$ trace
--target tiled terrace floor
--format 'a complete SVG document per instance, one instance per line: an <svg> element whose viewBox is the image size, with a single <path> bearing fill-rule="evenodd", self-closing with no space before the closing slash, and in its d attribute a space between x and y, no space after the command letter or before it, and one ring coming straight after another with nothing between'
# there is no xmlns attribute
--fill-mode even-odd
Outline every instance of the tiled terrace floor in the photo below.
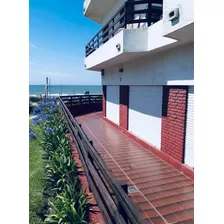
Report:
<svg viewBox="0 0 224 224"><path fill-rule="evenodd" d="M142 216L148 221L146 222L152 224L172 223L187 224L194 223L194 185L193 181L177 170L129 138L102 119L102 113L94 113L92 114L76 117L89 138L93 141L95 147L107 165L112 171L112 174L118 181L127 182L129 186L136 186L139 192L129 193L131 200L140 208Z"/></svg>

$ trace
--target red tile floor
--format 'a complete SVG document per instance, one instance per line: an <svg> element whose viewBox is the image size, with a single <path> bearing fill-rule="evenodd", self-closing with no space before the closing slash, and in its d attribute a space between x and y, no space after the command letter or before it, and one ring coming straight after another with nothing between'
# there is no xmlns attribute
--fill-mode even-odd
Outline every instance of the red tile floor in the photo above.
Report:
<svg viewBox="0 0 224 224"><path fill-rule="evenodd" d="M102 118L102 112L98 113L94 113L82 116L76 117L77 121L81 124L85 132L94 145L97 150L117 181L126 182L130 186L135 186L138 191L133 193L129 193L129 195L134 204L139 207L142 215L149 224L177 223L182 224L190 224L194 223L194 182L186 176L135 142L118 130L113 127L104 120Z"/></svg>

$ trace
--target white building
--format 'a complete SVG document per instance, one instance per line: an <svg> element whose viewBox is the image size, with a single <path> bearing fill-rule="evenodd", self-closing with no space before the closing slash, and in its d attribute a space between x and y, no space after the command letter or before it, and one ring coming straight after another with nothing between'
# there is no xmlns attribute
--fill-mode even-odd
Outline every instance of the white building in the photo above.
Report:
<svg viewBox="0 0 224 224"><path fill-rule="evenodd" d="M85 66L87 70L101 71L104 98L103 105L103 115L108 122L112 122L123 132L136 137L153 151L157 150L159 156L182 170L188 169L193 172L194 162L194 17L193 0L103 0L84 0L84 15L90 19L102 25L101 29L86 46Z"/></svg>

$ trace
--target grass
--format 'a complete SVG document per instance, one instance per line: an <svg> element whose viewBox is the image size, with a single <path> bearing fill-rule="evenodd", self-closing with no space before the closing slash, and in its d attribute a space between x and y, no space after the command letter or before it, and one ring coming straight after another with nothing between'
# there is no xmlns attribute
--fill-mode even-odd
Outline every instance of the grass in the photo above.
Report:
<svg viewBox="0 0 224 224"><path fill-rule="evenodd" d="M43 193L43 189L45 184L44 175L44 163L42 157L43 153L44 153L42 148L38 144L37 140L32 140L30 141L29 150L29 223L32 224L38 224L43 223L44 215L45 213L46 215L47 202L47 198L44 197ZM40 136L40 127L38 126L34 126L32 125L31 127L34 132L39 134ZM32 121L29 122L32 124ZM40 139L42 138L37 138Z"/></svg>

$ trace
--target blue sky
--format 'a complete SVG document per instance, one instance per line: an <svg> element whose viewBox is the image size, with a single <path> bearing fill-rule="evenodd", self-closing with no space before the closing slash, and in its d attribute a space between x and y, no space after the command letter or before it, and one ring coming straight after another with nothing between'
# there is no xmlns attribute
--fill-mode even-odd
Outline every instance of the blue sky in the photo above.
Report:
<svg viewBox="0 0 224 224"><path fill-rule="evenodd" d="M29 64L30 72L30 84L45 84L45 77L50 77L51 81L51 84L61 84L65 85L69 84L74 85L96 85L101 84L100 72L85 71L84 62L84 56L85 46L101 27L94 22L83 16L83 0L29 0L29 40L30 60Z"/></svg>

